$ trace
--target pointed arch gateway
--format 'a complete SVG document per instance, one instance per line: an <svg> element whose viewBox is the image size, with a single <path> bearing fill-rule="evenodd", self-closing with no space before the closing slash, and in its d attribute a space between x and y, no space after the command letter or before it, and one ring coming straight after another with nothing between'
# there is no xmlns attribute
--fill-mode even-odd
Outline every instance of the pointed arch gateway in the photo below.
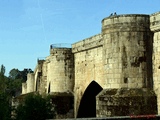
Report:
<svg viewBox="0 0 160 120"><path fill-rule="evenodd" d="M92 117L96 117L96 97L101 90L103 89L97 82L93 81L88 85L88 86L85 91L82 97L79 107L77 115L77 118L83 118Z"/></svg>

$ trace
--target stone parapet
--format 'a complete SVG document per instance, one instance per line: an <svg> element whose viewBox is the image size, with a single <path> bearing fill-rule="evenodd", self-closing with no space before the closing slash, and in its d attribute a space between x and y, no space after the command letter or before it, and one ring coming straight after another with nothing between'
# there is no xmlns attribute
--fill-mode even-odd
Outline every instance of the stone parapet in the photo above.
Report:
<svg viewBox="0 0 160 120"><path fill-rule="evenodd" d="M160 12L156 12L158 13L151 14L150 17L150 27L151 31L155 32L160 31Z"/></svg>
<svg viewBox="0 0 160 120"><path fill-rule="evenodd" d="M97 47L102 46L103 43L101 34L97 34L97 35L91 37L83 40L79 42L72 44L72 53L74 53L87 50L92 49Z"/></svg>
<svg viewBox="0 0 160 120"><path fill-rule="evenodd" d="M150 23L149 22L149 15L139 14L130 14L128 15L117 15L108 17L103 19L102 22L102 34L107 33L115 32L132 31L132 32L137 31L135 32L142 31L146 31L147 28L149 31L148 27Z"/></svg>

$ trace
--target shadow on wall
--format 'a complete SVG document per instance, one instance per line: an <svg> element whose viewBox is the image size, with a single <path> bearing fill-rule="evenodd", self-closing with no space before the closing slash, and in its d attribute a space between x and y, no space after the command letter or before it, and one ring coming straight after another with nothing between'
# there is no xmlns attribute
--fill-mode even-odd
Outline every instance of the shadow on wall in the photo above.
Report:
<svg viewBox="0 0 160 120"><path fill-rule="evenodd" d="M96 97L101 90L103 89L97 82L93 81L88 85L88 86L85 91L82 97L78 111L77 118L85 118L92 117L96 117Z"/></svg>
<svg viewBox="0 0 160 120"><path fill-rule="evenodd" d="M49 82L48 93L50 93L50 84Z"/></svg>

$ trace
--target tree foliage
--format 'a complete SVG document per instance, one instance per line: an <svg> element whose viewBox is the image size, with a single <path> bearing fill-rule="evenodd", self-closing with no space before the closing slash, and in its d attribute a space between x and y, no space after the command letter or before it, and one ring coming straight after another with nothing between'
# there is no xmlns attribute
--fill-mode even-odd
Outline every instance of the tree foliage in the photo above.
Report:
<svg viewBox="0 0 160 120"><path fill-rule="evenodd" d="M33 71L29 68L30 69L25 69L21 71L15 68L11 69L13 70L10 70L9 74L9 78L14 80L15 79L21 79L24 83L27 79L27 74L29 73L33 73Z"/></svg>
<svg viewBox="0 0 160 120"><path fill-rule="evenodd" d="M0 93L0 120L11 120L11 100L10 96L7 95L7 93Z"/></svg>
<svg viewBox="0 0 160 120"><path fill-rule="evenodd" d="M7 77L5 77L5 67L2 63L0 70L0 93L1 93L5 92L6 86Z"/></svg>
<svg viewBox="0 0 160 120"><path fill-rule="evenodd" d="M6 70L4 65L2 64L0 67L0 120L10 120L11 118L11 113L12 109L11 104L12 96L16 96L16 94L21 92L22 82L26 81L27 79L27 73L30 72L34 72L30 69L25 69L22 71L17 70L19 69L15 69L15 68L10 71L10 73L9 77L5 76L5 70Z"/></svg>
<svg viewBox="0 0 160 120"><path fill-rule="evenodd" d="M42 96L38 94L34 95L36 94L31 94L27 96L26 96L24 100L24 102L23 102L17 107L16 114L17 115L16 118L18 120L40 120L51 119L53 118L55 113L53 108L55 107L53 105L50 101L50 97L42 97Z"/></svg>
<svg viewBox="0 0 160 120"><path fill-rule="evenodd" d="M3 64L1 65L0 74L4 75L5 73L5 66Z"/></svg>
<svg viewBox="0 0 160 120"><path fill-rule="evenodd" d="M8 79L10 80L7 81L7 85L10 90L10 91L12 95L12 96L16 96L20 94L22 90L22 83L25 82L26 82L27 78L27 74L30 73L34 72L30 69L25 69L21 71L15 68L14 68L10 70Z"/></svg>
<svg viewBox="0 0 160 120"><path fill-rule="evenodd" d="M16 79L20 78L20 71L18 69L12 68L14 69L10 70L9 74L9 78L12 79Z"/></svg>

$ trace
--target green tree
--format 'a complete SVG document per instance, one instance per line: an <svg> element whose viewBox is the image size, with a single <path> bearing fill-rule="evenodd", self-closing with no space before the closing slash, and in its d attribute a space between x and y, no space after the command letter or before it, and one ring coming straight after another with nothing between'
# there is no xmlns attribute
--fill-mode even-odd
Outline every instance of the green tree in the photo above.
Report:
<svg viewBox="0 0 160 120"><path fill-rule="evenodd" d="M8 88L9 88L12 95L12 96L16 96L18 94L22 91L22 82L26 82L27 78L27 74L30 73L34 72L30 69L25 69L21 71L15 68L14 68L10 70L9 75L9 81L7 82Z"/></svg>
<svg viewBox="0 0 160 120"><path fill-rule="evenodd" d="M23 102L19 104L18 108L17 106L16 115L16 119L19 120L39 120L52 119L54 117L54 113L55 113L53 108L54 108L53 104L50 101L50 97L42 97L42 96L38 94L34 95L36 94L31 94L25 97Z"/></svg>
<svg viewBox="0 0 160 120"><path fill-rule="evenodd" d="M9 78L14 80L15 79L19 79L21 76L21 74L19 70L14 68L11 70L10 70L9 74Z"/></svg>
<svg viewBox="0 0 160 120"><path fill-rule="evenodd" d="M30 69L25 69L21 71L15 68L11 69L13 70L10 70L9 74L9 78L13 80L16 79L22 79L22 80L24 83L27 79L27 74L29 73L33 73L32 69L28 68Z"/></svg>
<svg viewBox="0 0 160 120"><path fill-rule="evenodd" d="M7 78L5 76L5 67L2 63L0 70L0 93L4 93L6 88L6 80Z"/></svg>
<svg viewBox="0 0 160 120"><path fill-rule="evenodd" d="M4 75L5 73L5 66L3 64L1 65L0 74Z"/></svg>
<svg viewBox="0 0 160 120"><path fill-rule="evenodd" d="M24 83L27 79L27 74L29 73L33 73L32 69L28 68L30 69L24 69L23 71L19 71L21 72L21 77L23 80Z"/></svg>
<svg viewBox="0 0 160 120"><path fill-rule="evenodd" d="M11 120L11 100L10 102L11 98L9 97L10 96L6 94L8 93L1 93L0 96L0 120Z"/></svg>
<svg viewBox="0 0 160 120"><path fill-rule="evenodd" d="M0 70L0 120L10 120L11 118L11 104L10 100L11 102L11 97L8 90L7 89L7 81L8 79L5 75L5 67L2 63Z"/></svg>

